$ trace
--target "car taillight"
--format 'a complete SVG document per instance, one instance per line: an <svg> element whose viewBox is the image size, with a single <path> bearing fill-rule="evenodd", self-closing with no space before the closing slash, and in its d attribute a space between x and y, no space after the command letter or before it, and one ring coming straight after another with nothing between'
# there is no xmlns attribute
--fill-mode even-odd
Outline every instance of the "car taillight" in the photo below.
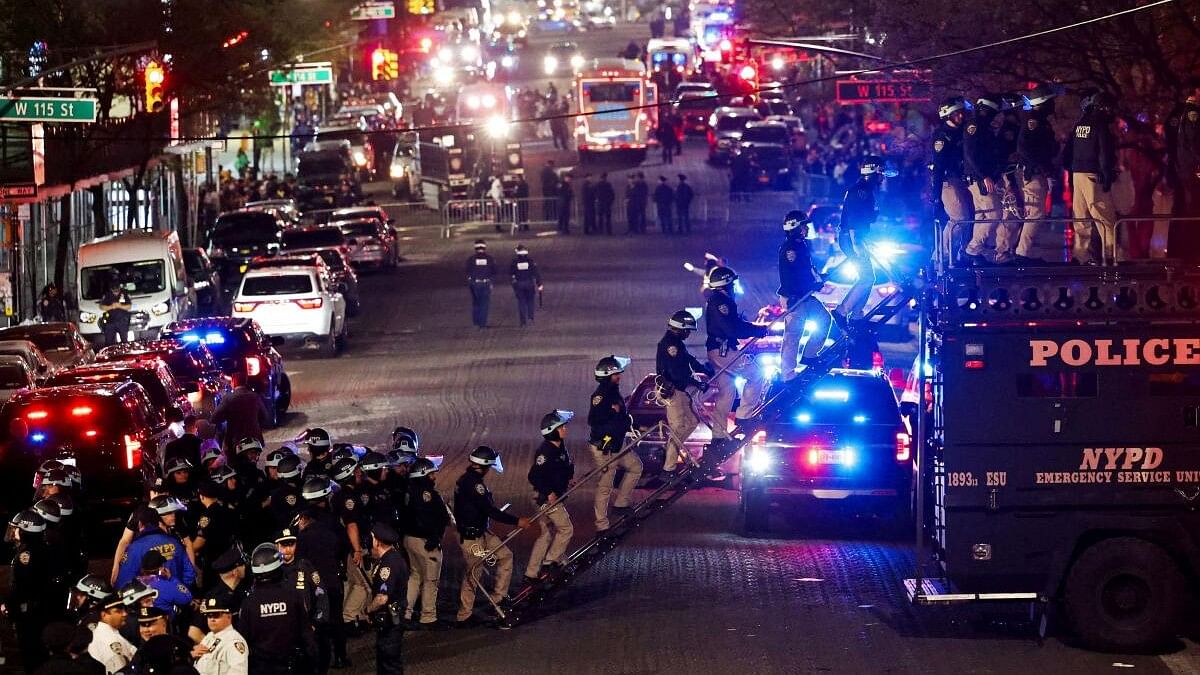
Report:
<svg viewBox="0 0 1200 675"><path fill-rule="evenodd" d="M296 304L303 309L318 309L322 307L323 303L323 298L312 298L310 299L300 299L294 300L295 304Z"/></svg>
<svg viewBox="0 0 1200 675"><path fill-rule="evenodd" d="M255 302L235 302L233 306L234 312L250 312L254 310L259 303Z"/></svg>
<svg viewBox="0 0 1200 675"><path fill-rule="evenodd" d="M259 375L262 370L262 361L260 357L253 356L245 358L247 376L253 377Z"/></svg>
<svg viewBox="0 0 1200 675"><path fill-rule="evenodd" d="M909 461L911 457L911 436L905 432L897 432L895 435L895 457L896 461L901 462Z"/></svg>
<svg viewBox="0 0 1200 675"><path fill-rule="evenodd" d="M27 413L26 416L27 419L34 420L46 419L48 416L48 412L44 410L35 410Z"/></svg>
<svg viewBox="0 0 1200 675"><path fill-rule="evenodd" d="M142 461L142 446L140 440L127 434L123 437L125 449L127 469L131 470L139 467Z"/></svg>
<svg viewBox="0 0 1200 675"><path fill-rule="evenodd" d="M88 438L92 438L96 437L98 432L95 430L87 430L84 435Z"/></svg>
<svg viewBox="0 0 1200 675"><path fill-rule="evenodd" d="M72 408L71 413L74 416L86 416L92 414L93 410L90 406L79 406Z"/></svg>

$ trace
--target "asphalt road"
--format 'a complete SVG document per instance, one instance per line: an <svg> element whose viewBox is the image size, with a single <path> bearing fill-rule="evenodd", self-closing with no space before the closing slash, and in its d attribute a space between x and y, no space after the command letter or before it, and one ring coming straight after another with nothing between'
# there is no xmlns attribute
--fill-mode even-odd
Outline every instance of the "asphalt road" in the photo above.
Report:
<svg viewBox="0 0 1200 675"><path fill-rule="evenodd" d="M654 348L670 312L700 302L694 277L679 268L683 260L699 261L706 250L728 255L747 287L742 307L751 310L770 299L777 278L773 269L782 196L764 194L726 214L723 172L704 164L703 145L692 143L674 166L660 167L654 157L641 167L651 179L685 170L712 207L691 237L639 236L588 237L535 230L515 238L485 225L465 227L451 239L439 239L437 227L408 228L406 262L397 272L364 277L364 313L355 321L349 351L338 359L291 358L288 362L295 389L294 412L271 440L287 439L310 425L323 425L339 440L382 446L396 423L412 426L421 432L425 452L446 455L438 484L447 498L473 447L485 443L501 450L508 471L488 479L500 503L510 502L518 515L531 512L526 474L537 442L539 417L554 407L586 412L595 360L611 352L633 356L625 389L653 367ZM506 633L484 628L407 636L410 673L598 673L879 673L1092 673L1131 666L1141 672L1193 672L1194 648L1163 656L1107 655L1084 651L1053 635L1041 645L1023 606L916 609L907 603L901 581L914 570L911 543L880 536L874 523L797 516L776 520L770 537L744 538L737 534L737 493L706 487L659 514L550 602L546 616ZM485 239L502 268L516 242L526 242L545 276L545 304L532 327L518 328L514 298L501 283L494 294L490 329L472 328L462 266L476 237ZM463 567L454 537L447 537L440 612L452 619ZM588 489L569 501L579 544L592 534L591 494ZM355 641L355 672L370 672L374 662L371 637ZM569 445L583 474L591 466L578 424ZM888 345L889 366L911 363L911 345ZM531 532L514 543L518 580L534 536ZM623 184L623 169L613 166L613 178ZM702 334L694 337L695 351L702 352Z"/></svg>

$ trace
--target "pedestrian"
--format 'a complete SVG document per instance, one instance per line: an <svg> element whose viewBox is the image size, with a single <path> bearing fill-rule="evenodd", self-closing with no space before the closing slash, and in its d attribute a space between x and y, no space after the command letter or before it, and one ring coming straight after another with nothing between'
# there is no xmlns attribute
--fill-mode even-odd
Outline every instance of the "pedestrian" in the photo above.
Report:
<svg viewBox="0 0 1200 675"><path fill-rule="evenodd" d="M552 222L557 221L557 206L559 187L559 177L555 167L554 160L550 159L546 161L540 173L541 196L543 201L544 220Z"/></svg>
<svg viewBox="0 0 1200 675"><path fill-rule="evenodd" d="M798 363L807 367L816 365L815 358L823 347L832 319L824 304L814 294L824 286L824 280L814 266L808 243L808 233L811 220L802 211L792 210L786 216L783 224L784 240L780 247L778 265L780 284L777 294L785 312L780 365L783 381L789 381L796 376ZM808 325L808 338L801 357L800 344Z"/></svg>
<svg viewBox="0 0 1200 675"><path fill-rule="evenodd" d="M60 291L57 285L51 282L44 287L40 296L38 304L38 315L41 322L67 322L66 307Z"/></svg>
<svg viewBox="0 0 1200 675"><path fill-rule="evenodd" d="M939 107L938 114L941 121L932 138L932 188L935 212L946 214L941 246L948 264L956 259L960 249L958 243L963 238L959 230L971 218L972 198L967 191L963 161L963 124L966 118L967 102L962 96L947 98Z"/></svg>
<svg viewBox="0 0 1200 675"><path fill-rule="evenodd" d="M404 611L406 580L408 576L404 555L395 547L401 542L401 537L392 526L386 523L376 523L373 529L372 556L378 562L370 581L372 595L368 608L376 634L376 674L381 675L403 675L403 643L404 623L402 617Z"/></svg>
<svg viewBox="0 0 1200 675"><path fill-rule="evenodd" d="M666 442L663 470L669 473L674 472L678 465L682 448L700 421L692 405L692 395L708 386L701 379L705 374L712 375L713 369L702 364L689 353L685 342L696 328L696 318L686 310L678 310L669 319L667 329L657 346L656 355L656 384L659 396L665 400L667 423L671 432Z"/></svg>
<svg viewBox="0 0 1200 675"><path fill-rule="evenodd" d="M507 600L513 568L513 555L509 548L501 544L500 538L489 530L489 523L493 520L523 529L531 525L528 518L514 516L496 507L493 502L491 494L484 481L488 471L494 469L499 473L503 473L503 466L499 453L488 446L479 446L470 453L468 467L456 483L454 494L454 513L466 569L461 585L456 623L461 628L475 623L473 611L477 587L482 588L480 577L488 555L495 558L494 585L489 595L491 602L497 604Z"/></svg>
<svg viewBox="0 0 1200 675"><path fill-rule="evenodd" d="M558 220L557 231L562 234L569 234L573 200L574 200L574 190L571 174L564 174L559 185L557 210Z"/></svg>
<svg viewBox="0 0 1200 675"><path fill-rule="evenodd" d="M616 197L614 188L608 180L607 172L601 174L595 190L597 218L596 228L598 233L602 232L608 235L612 235L612 208Z"/></svg>
<svg viewBox="0 0 1200 675"><path fill-rule="evenodd" d="M223 598L213 597L204 601L199 610L207 625L208 632L192 651L192 656L196 659L195 668L199 675L249 675L249 647L246 640L233 626L233 608Z"/></svg>
<svg viewBox="0 0 1200 675"><path fill-rule="evenodd" d="M646 210L649 200L650 191L643 172L639 171L636 173L633 190L633 214L636 220L636 227L635 231L642 234L646 234Z"/></svg>
<svg viewBox="0 0 1200 675"><path fill-rule="evenodd" d="M224 397L214 412L211 421L214 425L225 425L224 446L228 457L234 458L237 441L244 439L255 439L261 443L263 438L263 427L269 423L270 417L263 399L248 380L243 378L239 382L235 389Z"/></svg>
<svg viewBox="0 0 1200 675"><path fill-rule="evenodd" d="M543 282L537 266L530 258L528 250L524 244L518 244L514 251L514 257L510 265L510 271L514 291L517 300L520 326L524 327L528 323L533 323L535 312L535 295L541 293L543 289Z"/></svg>
<svg viewBox="0 0 1200 675"><path fill-rule="evenodd" d="M304 593L284 583L282 555L274 543L264 543L255 548L251 556L251 570L254 576L254 584L240 610L238 625L248 647L249 672L258 675L296 675L310 672L316 656L316 645L306 606L306 598Z"/></svg>
<svg viewBox="0 0 1200 675"><path fill-rule="evenodd" d="M584 233L587 235L595 234L597 229L596 222L597 209L596 206L596 196L595 185L592 181L591 174L585 174L583 180L580 197L582 202L583 220Z"/></svg>
<svg viewBox="0 0 1200 675"><path fill-rule="evenodd" d="M103 313L98 322L106 345L111 345L127 341L132 313L132 303L128 293L120 282L114 280L109 283L108 287L99 304L99 308Z"/></svg>
<svg viewBox="0 0 1200 675"><path fill-rule="evenodd" d="M102 666L106 675L113 675L126 668L136 655L137 650L131 642L120 633L127 619L128 609L121 595L113 594L102 602L98 620L92 634L92 639L87 649L88 655Z"/></svg>
<svg viewBox="0 0 1200 675"><path fill-rule="evenodd" d="M659 183L654 190L653 197L656 209L658 224L663 234L669 235L674 233L672 221L672 213L674 209L675 195L665 176L659 176Z"/></svg>
<svg viewBox="0 0 1200 675"><path fill-rule="evenodd" d="M643 472L643 467L637 452L624 447L626 434L631 430L631 420L619 387L621 377L631 361L628 357L610 355L600 360L593 371L598 385L591 398L588 419L590 429L589 444L594 460L599 467L612 460L601 472L594 500L595 525L597 532L603 532L611 526L608 518L609 502L618 469L624 472L613 506L617 511L630 507L631 496Z"/></svg>
<svg viewBox="0 0 1200 675"><path fill-rule="evenodd" d="M518 174L516 183L514 187L514 198L516 201L516 223L520 231L529 231L530 207L529 201L530 195L529 183L526 181L523 173Z"/></svg>
<svg viewBox="0 0 1200 675"><path fill-rule="evenodd" d="M631 173L627 177L627 183L625 191L625 203L627 228L625 234L637 234L637 227L636 198L637 187L635 174Z"/></svg>
<svg viewBox="0 0 1200 675"><path fill-rule="evenodd" d="M1083 113L1067 140L1063 156L1063 163L1072 183L1072 211L1075 234L1073 255L1076 262L1089 265L1098 265L1096 250L1099 246L1101 262L1113 253L1116 245L1116 213L1112 198L1111 187L1116 178L1116 141L1111 127L1115 102L1107 93L1099 92L1084 98L1081 104ZM1100 242L1094 241L1097 227L1100 231Z"/></svg>
<svg viewBox="0 0 1200 675"><path fill-rule="evenodd" d="M49 657L41 640L43 630L53 617L58 599L47 598L47 590L56 561L51 560L45 541L46 521L33 510L24 510L17 514L9 524L18 544L11 563L12 581L10 592L3 603L8 615L13 622L22 659L27 673L32 673Z"/></svg>
<svg viewBox="0 0 1200 675"><path fill-rule="evenodd" d="M691 203L694 197L694 193L690 185L687 181L687 176L682 173L678 175L678 185L675 190L675 203L677 215L677 220L676 224L678 233L687 235L691 233L691 222L690 213Z"/></svg>
<svg viewBox="0 0 1200 675"><path fill-rule="evenodd" d="M1054 132L1052 117L1054 113L1054 92L1046 85L1039 85L1024 95L1026 105L1020 114L1021 122L1017 140L1017 181L1021 187L1024 205L1023 222L1020 226L1015 252L1016 262L1026 264L1040 261L1032 253L1040 221L1046 214L1045 204L1051 178L1056 174L1055 161L1059 153L1059 145Z"/></svg>
<svg viewBox="0 0 1200 675"><path fill-rule="evenodd" d="M442 541L446 527L450 524L449 510L436 489L435 477L439 467L432 460L422 457L415 460L410 470L406 498L406 529L403 541L410 565L404 619L410 622L416 615L415 609L419 600L421 609L417 626L423 629L441 628L443 624L437 620L437 595L443 557Z"/></svg>
<svg viewBox="0 0 1200 675"><path fill-rule="evenodd" d="M472 322L480 330L487 328L490 308L491 293L495 271L495 264L493 259L487 252L487 243L482 240L476 240L473 255L468 258L465 266L468 286L472 300Z"/></svg>
<svg viewBox="0 0 1200 675"><path fill-rule="evenodd" d="M705 311L707 336L706 343L709 362L719 373L715 381L719 391L713 410L713 439L728 440L728 416L732 412L734 400L737 394L734 378L739 376L745 380L734 424L739 425L754 415L761 401L764 383L763 374L753 355L739 349L739 340L762 337L767 334L767 326L747 322L739 313L731 290L738 275L729 267L717 266L708 274L708 285L712 292L708 299Z"/></svg>
<svg viewBox="0 0 1200 675"><path fill-rule="evenodd" d="M844 199L838 231L838 244L846 258L845 264L854 264L856 273L854 283L831 315L844 331L851 321L858 319L870 296L876 277L869 246L871 238L871 227L877 216L875 194L886 175L882 159L869 155L861 161L859 167L860 178L847 192ZM1008 251L1011 255L1011 247L997 236L997 253ZM995 224L989 224L988 228L998 232L1007 228L996 228Z"/></svg>
<svg viewBox="0 0 1200 675"><path fill-rule="evenodd" d="M526 583L537 584L547 575L552 575L562 569L563 559L573 534L573 527L570 516L563 503L564 493L574 485L574 465L565 445L569 421L574 417L574 413L567 410L555 410L542 417L540 428L543 441L535 454L534 461L528 473L528 479L534 490L533 502L542 516L538 521L541 533L534 543L525 573Z"/></svg>

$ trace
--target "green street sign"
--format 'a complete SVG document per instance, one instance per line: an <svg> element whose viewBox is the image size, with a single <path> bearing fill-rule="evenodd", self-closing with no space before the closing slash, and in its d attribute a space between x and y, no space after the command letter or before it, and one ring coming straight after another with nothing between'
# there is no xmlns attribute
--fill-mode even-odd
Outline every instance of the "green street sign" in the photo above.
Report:
<svg viewBox="0 0 1200 675"><path fill-rule="evenodd" d="M88 98L5 97L0 97L0 121L68 123L91 123L97 120L97 100Z"/></svg>
<svg viewBox="0 0 1200 675"><path fill-rule="evenodd" d="M325 85L334 83L332 67L328 66L307 68L299 68L284 70L270 70L268 74L270 85L275 86L287 86L295 84L308 85Z"/></svg>
<svg viewBox="0 0 1200 675"><path fill-rule="evenodd" d="M391 19L396 17L395 2L385 1L375 1L373 2L365 2L351 9L351 20L357 20Z"/></svg>

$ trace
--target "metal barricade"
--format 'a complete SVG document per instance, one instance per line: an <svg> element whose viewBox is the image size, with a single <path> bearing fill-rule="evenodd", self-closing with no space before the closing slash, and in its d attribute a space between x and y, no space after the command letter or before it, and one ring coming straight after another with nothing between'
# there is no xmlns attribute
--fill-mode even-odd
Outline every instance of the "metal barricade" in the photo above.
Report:
<svg viewBox="0 0 1200 675"><path fill-rule="evenodd" d="M1174 226L1190 223L1192 227L1200 228L1200 217L1188 216L1174 216L1167 214L1149 214L1137 216L1123 216L1116 221L1112 258L1118 262L1125 262L1173 258L1200 258L1200 251L1178 251L1182 247L1177 245L1174 252L1171 248L1171 237ZM1145 255L1136 255L1144 251ZM1200 236L1195 240L1200 243ZM1173 234L1180 234L1178 230ZM1184 246L1191 242L1184 242Z"/></svg>
<svg viewBox="0 0 1200 675"><path fill-rule="evenodd" d="M964 251L977 226L1002 227L1008 228L1015 248L1027 225L1037 225L1034 234L1038 250L1044 254L1040 258L1048 262L1071 262L1074 245L1074 224L1092 222L1086 219L1060 218L1025 219L1006 218L998 219L937 221L937 235L935 239L934 261L941 270L958 267L958 253ZM989 242L993 241L996 233L994 231L988 238Z"/></svg>

